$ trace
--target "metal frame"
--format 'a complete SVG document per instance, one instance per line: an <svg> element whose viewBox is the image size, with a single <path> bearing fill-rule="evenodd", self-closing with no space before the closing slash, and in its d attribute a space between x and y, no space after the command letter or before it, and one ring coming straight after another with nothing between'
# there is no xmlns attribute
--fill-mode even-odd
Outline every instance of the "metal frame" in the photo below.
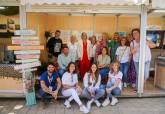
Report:
<svg viewBox="0 0 165 114"><path fill-rule="evenodd" d="M45 5L41 6L31 6L31 9L26 9L26 12L25 11L23 7L23 10L20 12L24 13L21 15L25 15L25 13L28 12L47 12L64 13L74 13L91 14L136 14L141 16L141 22L140 27L141 31L140 38L141 36L140 45L140 53L139 70L138 90L138 94L137 92L138 97L141 97L143 92L144 80L144 72L145 54L145 45L144 45L146 41L146 36L147 18L147 9L145 5L135 6L111 6L113 7L105 6L90 6L90 7L86 5L77 5L79 6L71 5L68 6L64 5ZM25 22L20 22L23 24L27 23L26 22L25 16L20 20ZM26 26L22 25L20 25L24 27ZM94 28L93 28L94 30L96 29ZM24 7L26 7L25 5ZM94 25L93 27L95 27Z"/></svg>
<svg viewBox="0 0 165 114"><path fill-rule="evenodd" d="M95 14L133 14L141 15L141 32L140 37L142 38L140 42L140 60L139 69L138 92L138 96L141 97L143 92L144 76L144 63L143 65L145 58L145 45L144 45L146 41L145 39L146 33L147 15L147 9L145 5L141 5L137 6L138 5L128 6L111 6L111 7L108 5L96 5L92 6L86 5L40 5L42 6L36 5L28 7L25 5L20 5L20 3L18 2L8 2L2 1L0 4L0 6L19 6L20 8L20 28L22 29L26 29L27 24L26 13L29 12L45 12L64 13L70 13L89 14L94 14L93 16L95 16ZM95 26L93 25L94 33L95 31Z"/></svg>
<svg viewBox="0 0 165 114"><path fill-rule="evenodd" d="M57 5L53 4L51 5L32 5L30 9L29 7L26 11L27 12L46 12L63 13L75 13L90 14L90 13L93 14L93 13L97 14L101 13L99 14L116 14L120 13L123 14L121 13L128 14L140 14L141 11L140 6L136 5L124 6L117 6L101 5Z"/></svg>
<svg viewBox="0 0 165 114"><path fill-rule="evenodd" d="M139 73L138 80L138 96L141 97L144 89L144 76L145 60L145 55L146 39L146 35L147 19L147 10L145 6L143 5L141 5L141 16L140 31L141 31L140 34L140 39L141 37L140 42L140 54L139 67L139 71L138 75Z"/></svg>

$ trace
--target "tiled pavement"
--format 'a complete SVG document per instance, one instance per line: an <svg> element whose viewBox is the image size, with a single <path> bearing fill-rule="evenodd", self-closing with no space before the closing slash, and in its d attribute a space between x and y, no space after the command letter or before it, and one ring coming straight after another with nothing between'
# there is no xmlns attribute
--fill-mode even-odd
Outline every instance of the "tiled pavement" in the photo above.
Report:
<svg viewBox="0 0 165 114"><path fill-rule="evenodd" d="M119 99L119 103L115 106L110 106L98 108L94 105L93 104L91 114L165 114L165 98L125 98L121 98L123 99ZM0 99L0 114L82 114L79 110L78 105L77 107L76 103L72 102L72 108L70 109L66 109L63 105L64 100L59 100L54 103L50 103L46 109L43 109L40 101L37 102L37 105L36 105L32 107L26 107L25 105L25 101L22 99ZM16 110L13 108L17 105L22 105L24 106L20 109Z"/></svg>

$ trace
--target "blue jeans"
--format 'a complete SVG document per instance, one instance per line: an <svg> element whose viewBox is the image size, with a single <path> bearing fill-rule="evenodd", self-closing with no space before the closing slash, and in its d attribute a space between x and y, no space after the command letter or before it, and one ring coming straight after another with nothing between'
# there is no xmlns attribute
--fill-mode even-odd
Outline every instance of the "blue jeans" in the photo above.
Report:
<svg viewBox="0 0 165 114"><path fill-rule="evenodd" d="M104 89L100 89L100 88L95 90L95 95L96 96L92 97L88 89L86 88L85 87L82 93L83 96L90 100L93 98L94 100L98 100L99 98L103 97L104 93L105 95L105 90Z"/></svg>
<svg viewBox="0 0 165 114"><path fill-rule="evenodd" d="M112 96L119 96L121 93L121 89L118 87L114 88L111 92L112 93L108 93L107 96L108 96L110 100L112 100ZM109 83L108 81L106 88L111 88L115 83L116 82L112 79Z"/></svg>
<svg viewBox="0 0 165 114"><path fill-rule="evenodd" d="M65 72L67 70L63 69L60 68L59 71L60 78L62 78L62 76Z"/></svg>
<svg viewBox="0 0 165 114"><path fill-rule="evenodd" d="M43 91L41 87L39 90L39 95L43 101L44 100L49 99L51 96L51 94L49 94Z"/></svg>
<svg viewBox="0 0 165 114"><path fill-rule="evenodd" d="M123 74L122 82L123 81L125 83L127 83L128 73L129 63L127 62L125 63L121 63L120 65L120 69Z"/></svg>
<svg viewBox="0 0 165 114"><path fill-rule="evenodd" d="M146 81L149 77L150 61L146 61L145 63L144 72L144 80ZM139 62L134 62L136 73L136 89L138 87L138 83L139 69Z"/></svg>
<svg viewBox="0 0 165 114"><path fill-rule="evenodd" d="M104 89L105 91L106 87L106 84L101 84L100 87L100 89Z"/></svg>
<svg viewBox="0 0 165 114"><path fill-rule="evenodd" d="M101 79L105 79L106 77L107 75L108 77L109 69L110 68L102 68L102 70L101 68L99 72L101 76Z"/></svg>

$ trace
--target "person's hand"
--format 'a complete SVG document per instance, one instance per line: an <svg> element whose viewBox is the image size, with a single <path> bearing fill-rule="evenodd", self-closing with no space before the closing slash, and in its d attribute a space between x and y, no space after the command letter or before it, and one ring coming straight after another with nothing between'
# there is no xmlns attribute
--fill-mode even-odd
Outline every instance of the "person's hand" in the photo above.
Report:
<svg viewBox="0 0 165 114"><path fill-rule="evenodd" d="M94 97L95 97L95 93L93 92L91 92L91 96Z"/></svg>
<svg viewBox="0 0 165 114"><path fill-rule="evenodd" d="M109 93L111 93L112 89L113 88L106 88L106 92Z"/></svg>
<svg viewBox="0 0 165 114"><path fill-rule="evenodd" d="M77 86L77 90L81 91L82 90L80 86Z"/></svg>
<svg viewBox="0 0 165 114"><path fill-rule="evenodd" d="M53 95L54 99L57 99L58 91L57 90L52 92L52 97Z"/></svg>
<svg viewBox="0 0 165 114"><path fill-rule="evenodd" d="M79 94L83 93L82 92L82 90L80 86L76 86L76 89Z"/></svg>
<svg viewBox="0 0 165 114"><path fill-rule="evenodd" d="M51 56L53 54L49 53L48 52L48 56Z"/></svg>
<svg viewBox="0 0 165 114"><path fill-rule="evenodd" d="M54 92L50 89L48 89L48 93L51 94Z"/></svg>
<svg viewBox="0 0 165 114"><path fill-rule="evenodd" d="M103 68L104 66L104 64L100 64L99 67L99 68Z"/></svg>
<svg viewBox="0 0 165 114"><path fill-rule="evenodd" d="M135 53L137 52L137 49L135 48L133 48L132 52Z"/></svg>

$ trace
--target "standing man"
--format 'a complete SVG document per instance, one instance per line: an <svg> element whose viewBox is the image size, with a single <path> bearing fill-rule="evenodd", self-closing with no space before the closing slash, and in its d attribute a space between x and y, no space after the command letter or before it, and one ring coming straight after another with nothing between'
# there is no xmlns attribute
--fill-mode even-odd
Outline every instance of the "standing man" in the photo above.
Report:
<svg viewBox="0 0 165 114"><path fill-rule="evenodd" d="M57 60L58 56L61 52L62 46L62 40L60 38L61 31L60 30L56 30L55 35L55 36L49 39L47 45L46 45L48 52L48 54L49 62L53 62L53 63L57 64Z"/></svg>
<svg viewBox="0 0 165 114"><path fill-rule="evenodd" d="M89 71L90 69L90 54L91 56L90 52L91 54L90 50L91 44L89 40L87 38L87 34L84 32L82 32L81 37L81 39L78 43L78 56L80 63L80 75L83 80L83 78L85 73Z"/></svg>
<svg viewBox="0 0 165 114"><path fill-rule="evenodd" d="M112 63L115 59L116 55L116 51L119 46L119 36L118 32L115 32L113 38L108 44L109 49L110 51L110 55L111 61Z"/></svg>
<svg viewBox="0 0 165 114"><path fill-rule="evenodd" d="M55 67L53 63L49 63L47 68L47 72L46 70L45 72L41 74L40 79L40 85L41 87L39 91L39 95L40 95L44 104L44 108L43 106L44 109L46 104L47 104L49 96L52 96L56 101L58 93L60 88L61 88L61 81L58 75L59 74L53 71L55 71Z"/></svg>

